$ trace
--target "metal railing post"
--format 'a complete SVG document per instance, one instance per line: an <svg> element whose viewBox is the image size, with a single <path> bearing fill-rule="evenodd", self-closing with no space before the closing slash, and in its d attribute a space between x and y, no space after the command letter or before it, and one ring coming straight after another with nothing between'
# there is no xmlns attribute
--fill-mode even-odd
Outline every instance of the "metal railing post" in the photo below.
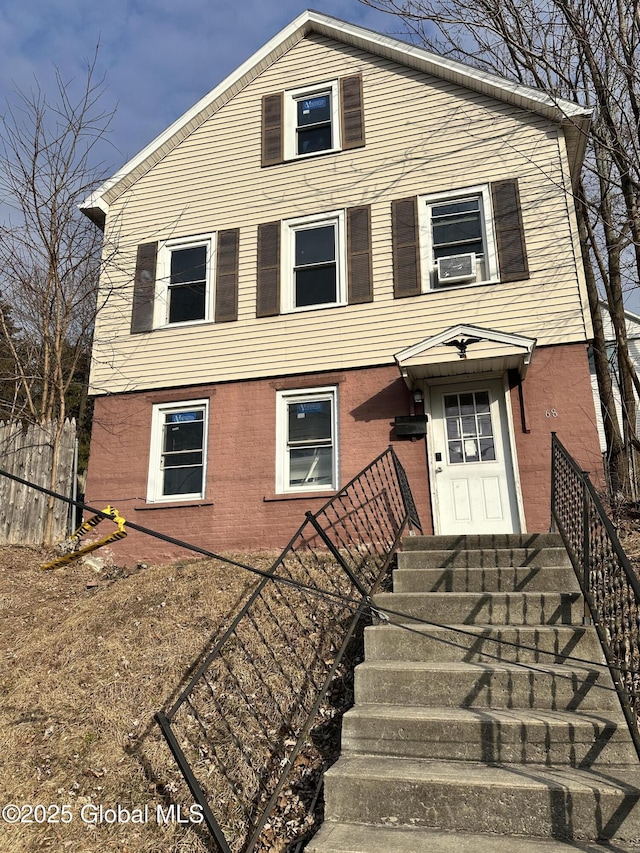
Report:
<svg viewBox="0 0 640 853"><path fill-rule="evenodd" d="M551 534L557 532L556 513L556 433L552 431L551 434L551 509L550 530Z"/></svg>
<svg viewBox="0 0 640 853"><path fill-rule="evenodd" d="M581 475L582 499L582 517L583 533L582 540L583 562L583 589L590 594L590 575L591 553L590 533L589 510L589 494L587 486L587 482L589 478L588 472L582 470ZM592 624L591 612L585 594L583 624L588 625Z"/></svg>

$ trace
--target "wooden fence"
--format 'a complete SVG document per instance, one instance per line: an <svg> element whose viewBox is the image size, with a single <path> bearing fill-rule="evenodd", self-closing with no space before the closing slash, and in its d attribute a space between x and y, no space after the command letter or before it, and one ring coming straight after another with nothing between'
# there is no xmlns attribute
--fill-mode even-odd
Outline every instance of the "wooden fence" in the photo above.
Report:
<svg viewBox="0 0 640 853"><path fill-rule="evenodd" d="M0 469L68 497L72 497L75 469L75 447L76 429L75 420L66 420L64 426L61 439L56 477L52 482L53 438L56 428L56 422L43 425L34 424L26 425L14 422L0 422ZM0 476L0 544L25 544L38 545L44 543L49 500L48 496L29 487L21 485L6 477ZM72 531L72 515L69 505L59 500L54 500L51 542L63 541Z"/></svg>

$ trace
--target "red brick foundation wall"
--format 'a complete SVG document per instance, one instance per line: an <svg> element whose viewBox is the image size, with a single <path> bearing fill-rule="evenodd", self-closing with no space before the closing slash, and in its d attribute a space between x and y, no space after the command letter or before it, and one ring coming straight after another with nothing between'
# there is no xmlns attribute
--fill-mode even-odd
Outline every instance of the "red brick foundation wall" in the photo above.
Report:
<svg viewBox="0 0 640 853"><path fill-rule="evenodd" d="M527 528L528 532L544 532L550 528L550 493L551 431L556 432L558 437L582 467L589 472L595 485L600 488L604 485L603 463L597 432L586 344L539 348L535 351L522 388L526 425L530 432L523 434L518 387L511 387L511 398L516 446Z"/></svg>
<svg viewBox="0 0 640 853"><path fill-rule="evenodd" d="M308 495L288 499L275 495L276 391L337 384L338 388L340 475L344 485L391 443L407 471L425 530L432 530L424 440L397 439L392 431L394 416L410 414L410 395L395 366L275 379L223 384L168 391L147 392L96 398L86 497L86 502L96 508L113 504L128 520L214 552L283 548L304 519L306 510L317 511L328 498ZM198 506L176 506L146 503L152 409L154 404L204 398L210 399L206 499ZM189 553L133 530L126 539L114 545L109 556L119 565L176 559Z"/></svg>
<svg viewBox="0 0 640 853"><path fill-rule="evenodd" d="M393 432L393 417L411 413L410 394L394 366L313 375L213 385L169 391L157 391L96 398L86 502L95 507L114 505L128 520L214 552L282 549L302 522L306 510L316 511L328 498L305 495L296 498L275 496L276 394L278 390L310 388L333 384L338 385L340 474L343 485L391 443L405 466L425 533L432 532L425 440L398 439ZM516 446L527 528L532 533L550 528L550 431L554 431L596 482L602 483L602 463L596 428L586 349L583 344L536 349L522 388L527 433L523 432L517 384L510 388ZM206 499L197 505L146 504L152 408L153 404L204 398L210 399ZM132 530L127 539L113 545L110 556L118 565L171 560L190 553Z"/></svg>

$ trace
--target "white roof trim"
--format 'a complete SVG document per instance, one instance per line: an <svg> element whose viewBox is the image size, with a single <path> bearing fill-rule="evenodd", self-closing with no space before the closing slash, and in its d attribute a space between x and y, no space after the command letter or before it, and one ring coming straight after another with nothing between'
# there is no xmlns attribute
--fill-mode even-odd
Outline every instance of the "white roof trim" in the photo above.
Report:
<svg viewBox="0 0 640 853"><path fill-rule="evenodd" d="M266 61L274 61L286 49L287 43L295 43L313 31L343 42L349 43L376 54L386 56L402 64L410 65L435 76L453 81L458 84L541 114L559 123L568 122L587 125L591 111L575 103L562 99L553 99L542 91L513 82L430 52L422 48L315 11L307 10L297 17L243 63L231 74L166 129L87 198L80 206L83 210L108 207L104 195L177 135L204 110L212 107L217 99L248 75L257 75Z"/></svg>
<svg viewBox="0 0 640 853"><path fill-rule="evenodd" d="M626 318L640 325L640 315L637 314L625 308L624 309L624 313ZM603 309L610 317L610 313L608 303L603 299L599 299L599 303L602 311Z"/></svg>
<svg viewBox="0 0 640 853"><path fill-rule="evenodd" d="M529 364L534 349L536 344L536 340L528 337L491 330L465 324L458 324L436 335L419 342L397 353L394 357L399 367L402 367L403 363L433 348L441 345L461 335L480 338L484 341L493 342L509 346L514 346L524 350L525 359L524 363Z"/></svg>

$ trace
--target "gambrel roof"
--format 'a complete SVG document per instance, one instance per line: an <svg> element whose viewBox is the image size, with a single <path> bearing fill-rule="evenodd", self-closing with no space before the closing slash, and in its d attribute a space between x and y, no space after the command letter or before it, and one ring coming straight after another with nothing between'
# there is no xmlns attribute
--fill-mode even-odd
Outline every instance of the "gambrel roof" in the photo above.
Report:
<svg viewBox="0 0 640 853"><path fill-rule="evenodd" d="M419 47L312 10L307 10L296 18L127 163L80 205L83 212L98 224L102 225L110 204L236 94L301 40L313 33L318 34L396 62L542 116L564 127L572 175L577 175L583 157L589 123L590 111L573 102L550 96L543 91L522 85L438 55Z"/></svg>

